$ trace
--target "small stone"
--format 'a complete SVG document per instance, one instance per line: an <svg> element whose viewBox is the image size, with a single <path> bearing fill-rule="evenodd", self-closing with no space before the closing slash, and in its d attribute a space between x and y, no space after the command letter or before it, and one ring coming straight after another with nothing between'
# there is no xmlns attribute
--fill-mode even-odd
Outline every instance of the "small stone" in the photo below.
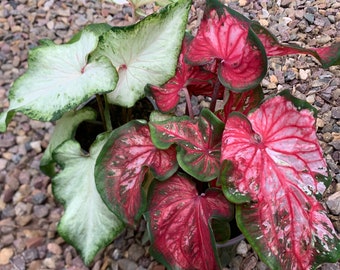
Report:
<svg viewBox="0 0 340 270"><path fill-rule="evenodd" d="M331 213L335 215L339 215L340 213L340 191L339 191L328 197L328 199L326 201L327 206L331 212Z"/></svg>
<svg viewBox="0 0 340 270"><path fill-rule="evenodd" d="M305 13L304 16L304 17L309 23L313 24L315 19L315 16L314 15L309 13Z"/></svg>
<svg viewBox="0 0 340 270"><path fill-rule="evenodd" d="M314 104L315 100L315 94L311 94L313 95L310 95L306 97L306 101L310 104Z"/></svg>
<svg viewBox="0 0 340 270"><path fill-rule="evenodd" d="M145 252L144 248L136 244L133 244L129 247L128 252L128 258L136 262L145 254Z"/></svg>
<svg viewBox="0 0 340 270"><path fill-rule="evenodd" d="M248 251L248 246L246 242L242 240L237 246L236 251L237 254L245 257Z"/></svg>
<svg viewBox="0 0 340 270"><path fill-rule="evenodd" d="M8 148L14 145L15 143L15 138L14 136L9 134L10 133L6 133L4 134L0 134L0 148L5 147L3 148Z"/></svg>
<svg viewBox="0 0 340 270"><path fill-rule="evenodd" d="M39 258L39 255L37 249L33 248L25 250L22 254L24 258L26 263L29 263Z"/></svg>
<svg viewBox="0 0 340 270"><path fill-rule="evenodd" d="M112 254L113 259L116 260L117 260L123 257L123 255L120 249L114 249L113 253Z"/></svg>
<svg viewBox="0 0 340 270"><path fill-rule="evenodd" d="M299 72L299 76L301 80L307 80L309 76L310 72L310 70L308 70L300 69Z"/></svg>
<svg viewBox="0 0 340 270"><path fill-rule="evenodd" d="M45 241L46 240L42 237L31 237L33 238L28 238L26 241L26 246L28 249L31 248L35 248L41 246Z"/></svg>
<svg viewBox="0 0 340 270"><path fill-rule="evenodd" d="M268 27L269 23L268 20L264 19L259 19L259 22L262 26L267 27Z"/></svg>
<svg viewBox="0 0 340 270"><path fill-rule="evenodd" d="M14 238L13 234L6 234L8 235L4 235L1 237L1 241L0 243L4 246L8 246L13 243L14 239Z"/></svg>
<svg viewBox="0 0 340 270"><path fill-rule="evenodd" d="M39 218L42 218L47 216L49 212L49 210L47 206L45 205L35 205L33 208L34 215Z"/></svg>
<svg viewBox="0 0 340 270"><path fill-rule="evenodd" d="M39 192L33 195L32 196L32 203L36 205L39 205L45 202L47 198L46 194L42 192L39 191Z"/></svg>
<svg viewBox="0 0 340 270"><path fill-rule="evenodd" d="M49 243L47 246L47 250L54 254L59 255L61 255L63 251L62 250L60 246L58 244L54 243Z"/></svg>
<svg viewBox="0 0 340 270"><path fill-rule="evenodd" d="M54 25L55 25L54 21L50 21L47 23L47 27L49 30L53 30L54 29Z"/></svg>
<svg viewBox="0 0 340 270"><path fill-rule="evenodd" d="M50 258L45 258L43 261L43 266L44 264L47 268L52 269L56 269L56 265L55 260L53 257L48 257Z"/></svg>
<svg viewBox="0 0 340 270"><path fill-rule="evenodd" d="M11 262L14 267L14 269L19 270L24 270L26 269L25 264L26 264L25 261L24 257L22 255L18 255L14 257L11 261Z"/></svg>
<svg viewBox="0 0 340 270"><path fill-rule="evenodd" d="M255 269L257 262L258 261L255 256L250 256L246 258L245 258L241 265L241 269Z"/></svg>
<svg viewBox="0 0 340 270"><path fill-rule="evenodd" d="M34 141L30 143L30 147L37 153L38 153L42 152L41 143L41 141Z"/></svg>
<svg viewBox="0 0 340 270"><path fill-rule="evenodd" d="M16 216L15 220L17 224L21 227L25 226L31 222L32 218L32 216L30 215L24 215L20 216Z"/></svg>
<svg viewBox="0 0 340 270"><path fill-rule="evenodd" d="M0 159L0 171L4 171L7 166L8 162L8 160L1 158Z"/></svg>
<svg viewBox="0 0 340 270"><path fill-rule="evenodd" d="M9 263L10 261L10 260L14 254L14 252L12 248L4 248L0 250L0 265L5 265Z"/></svg>
<svg viewBox="0 0 340 270"><path fill-rule="evenodd" d="M340 268L339 262L337 263L324 263L321 268L320 270L339 270Z"/></svg>
<svg viewBox="0 0 340 270"><path fill-rule="evenodd" d="M242 7L247 5L248 3L248 1L246 0L239 0L239 6Z"/></svg>
<svg viewBox="0 0 340 270"><path fill-rule="evenodd" d="M58 9L57 11L57 15L64 17L70 17L71 13L70 9L68 8L64 9Z"/></svg>
<svg viewBox="0 0 340 270"><path fill-rule="evenodd" d="M136 270L136 269L138 266L135 262L128 259L123 258L123 259L118 260L118 264L121 270Z"/></svg>
<svg viewBox="0 0 340 270"><path fill-rule="evenodd" d="M325 142L331 142L333 138L332 134L330 132L326 132L322 134L322 137Z"/></svg>
<svg viewBox="0 0 340 270"><path fill-rule="evenodd" d="M324 121L320 118L317 118L316 122L316 126L320 128L323 128L325 125Z"/></svg>
<svg viewBox="0 0 340 270"><path fill-rule="evenodd" d="M333 107L331 111L331 114L332 118L339 119L340 119L340 107Z"/></svg>
<svg viewBox="0 0 340 270"><path fill-rule="evenodd" d="M266 264L261 261L259 261L256 265L256 269L259 270L269 270L269 268Z"/></svg>
<svg viewBox="0 0 340 270"><path fill-rule="evenodd" d="M15 56L14 55L12 64L14 67L18 67L19 66L21 61L19 56Z"/></svg>
<svg viewBox="0 0 340 270"><path fill-rule="evenodd" d="M7 190L6 188L3 192L3 201L6 203L10 203L12 200L15 193L15 191L9 188Z"/></svg>
<svg viewBox="0 0 340 270"><path fill-rule="evenodd" d="M39 260L34 260L36 261L32 261L29 265L28 270L33 270L42 269L42 262Z"/></svg>
<svg viewBox="0 0 340 270"><path fill-rule="evenodd" d="M292 2L292 0L282 0L281 2L281 6L284 7L289 7Z"/></svg>
<svg viewBox="0 0 340 270"><path fill-rule="evenodd" d="M331 41L331 37L327 35L323 35L323 36L317 38L316 41L318 44L322 45L327 43Z"/></svg>

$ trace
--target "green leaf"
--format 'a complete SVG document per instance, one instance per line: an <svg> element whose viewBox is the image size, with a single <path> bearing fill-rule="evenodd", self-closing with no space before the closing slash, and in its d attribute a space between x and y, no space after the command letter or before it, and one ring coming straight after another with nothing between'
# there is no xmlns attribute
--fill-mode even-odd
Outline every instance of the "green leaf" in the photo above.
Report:
<svg viewBox="0 0 340 270"><path fill-rule="evenodd" d="M95 120L97 113L92 109L86 107L78 111L73 111L65 113L63 117L56 122L56 125L49 143L40 162L40 169L47 175L51 177L55 174L55 170L52 155L53 151L60 145L67 140L73 139L77 128L80 123L86 120Z"/></svg>
<svg viewBox="0 0 340 270"><path fill-rule="evenodd" d="M193 120L186 116L180 117L173 117L163 121L157 122L150 122L149 124L152 141L157 148L162 149L167 149L173 144L177 144L177 160L180 166L184 171L200 181L210 181L218 177L220 168L220 156L221 138L224 127L224 123L219 120L211 111L204 109L201 113L199 119Z"/></svg>
<svg viewBox="0 0 340 270"><path fill-rule="evenodd" d="M98 136L96 140L91 147L89 154L85 154L82 150L78 142L71 140L65 142L55 150L53 157L61 166L63 170L52 180L53 190L54 196L65 206L65 212L58 226L58 232L66 241L76 248L87 266L93 260L97 252L108 244L123 231L124 225L120 218L110 211L101 198L96 188L94 176L94 168L97 157L100 151L107 140L109 134L105 133Z"/></svg>
<svg viewBox="0 0 340 270"><path fill-rule="evenodd" d="M179 2L167 6L158 13L154 13L138 23L134 25L123 27L113 27L110 32L105 33L99 43L98 48L92 56L96 59L103 55L109 58L114 66L118 69L119 79L116 89L107 96L110 103L127 107L131 107L141 98L145 95L144 90L145 84L161 85L170 79L175 73L178 58L187 22L188 12L190 8L190 1L186 0L180 0Z"/></svg>
<svg viewBox="0 0 340 270"><path fill-rule="evenodd" d="M0 115L0 131L5 131L8 123L15 112L21 112L33 119L44 121L53 121L59 119L65 112L77 107L80 104L90 98L94 94L111 92L114 89L117 81L117 72L108 59L104 57L98 58L93 61L88 61L88 55L97 47L99 36L91 30L84 30L81 35L78 41L71 44L58 45L47 43L32 50L29 55L28 64L28 69L25 74L18 78L15 82L9 93L10 106L8 110Z"/></svg>

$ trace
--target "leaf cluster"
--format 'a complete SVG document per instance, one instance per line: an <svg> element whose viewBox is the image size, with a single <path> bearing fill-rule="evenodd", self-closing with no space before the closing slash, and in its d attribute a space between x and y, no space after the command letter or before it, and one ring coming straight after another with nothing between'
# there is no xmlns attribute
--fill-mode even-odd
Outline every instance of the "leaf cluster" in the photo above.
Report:
<svg viewBox="0 0 340 270"><path fill-rule="evenodd" d="M10 105L7 111L0 114L0 130L5 131L7 125L17 111L37 120L57 122L54 133L41 161L41 169L52 178L54 196L66 208L58 226L58 233L78 250L86 264L90 264L98 252L120 235L127 226L134 228L141 218L146 218L152 255L169 269L222 269L221 255L234 240L228 241L235 233L230 223L235 218L238 228L262 260L272 269L311 269L323 262L334 262L340 259L340 239L320 202L322 195L331 181L315 129L316 110L307 103L292 96L287 89L278 95L264 97L261 82L267 72L267 62L269 57L291 54L308 54L316 58L324 68L340 64L340 43L322 48L304 48L280 43L268 30L215 0L207 0L205 12L196 35L192 36L186 29L191 3L187 0L162 1L163 8L130 26L118 27L102 24L89 25L74 36L69 43L59 45L47 40L30 52L27 72L15 81L9 93ZM88 132L81 133L81 123L89 123L92 130L106 130L96 133L96 138L87 147L78 139L87 137ZM191 101L193 95L202 95L210 105L195 115ZM149 117L141 117L132 109L146 104L146 96L154 108ZM139 8L150 1L118 1L136 8L135 17L141 12ZM178 116L175 111L182 95L187 105L185 115Z"/></svg>

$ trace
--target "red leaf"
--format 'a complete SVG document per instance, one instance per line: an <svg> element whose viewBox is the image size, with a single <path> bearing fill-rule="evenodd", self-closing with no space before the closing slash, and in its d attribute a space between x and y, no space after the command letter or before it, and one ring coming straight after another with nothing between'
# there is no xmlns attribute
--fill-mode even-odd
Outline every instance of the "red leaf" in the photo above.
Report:
<svg viewBox="0 0 340 270"><path fill-rule="evenodd" d="M160 179L165 179L171 176L177 170L176 153L175 149L172 147L166 150L160 150L155 147L151 140L148 125L139 121L132 121L118 129L114 130L108 141L103 148L101 153L97 160L95 172L97 188L105 202L112 211L121 214L127 224L134 225L134 219L137 220L141 215L145 207L145 195L142 189L142 184L146 173L149 167L155 176Z"/></svg>
<svg viewBox="0 0 340 270"><path fill-rule="evenodd" d="M221 137L224 125L217 117L208 110L204 110L198 120L193 120L188 117L173 117L167 120L159 122L150 122L150 130L153 143L160 149L166 149L173 144L177 144L177 159L180 166L187 173L201 181L209 181L215 178L219 175L220 161L220 149Z"/></svg>
<svg viewBox="0 0 340 270"><path fill-rule="evenodd" d="M219 62L218 75L220 80L223 85L232 90L238 92L250 89L258 85L266 73L267 67L267 59L262 45L254 33L249 29L249 25L241 19L237 18L232 15L222 6L219 10L213 9L206 11L205 15L201 23L196 36L191 43L186 56L189 62L197 65L201 65L210 63L217 59L222 60Z"/></svg>
<svg viewBox="0 0 340 270"><path fill-rule="evenodd" d="M211 72L202 69L201 67L188 65L184 60L184 54L188 47L190 41L190 37L186 36L183 41L182 46L181 53L179 57L178 64L175 76L171 79L164 85L161 87L150 85L148 85L146 90L150 92L154 98L157 105L160 111L165 112L170 111L175 108L178 103L179 99L179 93L183 88L187 88L190 94L196 95L200 95L211 96L217 79L217 75ZM223 96L224 88L225 87L221 87L220 92L218 96L219 98Z"/></svg>
<svg viewBox="0 0 340 270"><path fill-rule="evenodd" d="M231 91L228 92L228 98L223 110L216 112L216 115L222 120L220 121L226 122L227 119L230 113L236 111L246 115L253 109L254 109L259 106L260 103L263 99L263 92L261 86L258 86L257 88L244 92L240 93L236 93Z"/></svg>
<svg viewBox="0 0 340 270"><path fill-rule="evenodd" d="M235 202L252 202L238 207L236 216L240 228L259 255L265 261L274 269L310 269L313 264L320 263L323 259L332 260L340 258L340 241L321 204L317 201L316 196L321 196L327 187L321 180L328 182L327 166L316 136L313 114L308 110L298 111L293 104L284 97L278 96L263 103L260 108L246 118L242 115L236 113L231 115L227 121L223 135L221 159L225 166L227 162L233 163L233 169L220 177L227 198Z"/></svg>
<svg viewBox="0 0 340 270"><path fill-rule="evenodd" d="M293 45L281 44L275 36L267 29L261 26L260 24L252 22L248 22L261 41L265 48L267 56L280 56L292 54L305 54L310 55L316 58L322 64L324 68L328 68L329 66L336 65L340 65L340 43L336 43L330 46L321 48L304 48L297 45Z"/></svg>
<svg viewBox="0 0 340 270"><path fill-rule="evenodd" d="M205 194L198 194L194 183L189 180L185 177L180 175L175 175L166 181L162 182L157 182L154 187L147 215L149 232L150 231L153 256L161 261L170 269L178 269L203 270L220 269L218 260L215 256L216 252L215 241L212 231L210 222L212 218L223 219L228 219L232 217L233 211L232 207L227 201L220 190L216 189L208 189Z"/></svg>

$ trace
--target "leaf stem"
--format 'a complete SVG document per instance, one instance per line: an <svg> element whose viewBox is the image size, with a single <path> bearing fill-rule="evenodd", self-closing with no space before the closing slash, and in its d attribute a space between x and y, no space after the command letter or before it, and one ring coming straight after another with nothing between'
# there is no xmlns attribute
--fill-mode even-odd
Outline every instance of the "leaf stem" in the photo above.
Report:
<svg viewBox="0 0 340 270"><path fill-rule="evenodd" d="M110 105L108 101L107 96L105 93L104 96L103 94L105 104L104 115L105 123L105 127L107 131L112 131L113 129L111 120L110 109Z"/></svg>
<svg viewBox="0 0 340 270"><path fill-rule="evenodd" d="M190 96L187 88L185 87L183 87L182 90L185 96L186 101L187 105L188 113L190 118L193 118L194 117L192 107Z"/></svg>
<svg viewBox="0 0 340 270"><path fill-rule="evenodd" d="M210 109L213 113L215 110L216 105L217 97L219 90L221 84L219 80L217 79L216 83L215 83L213 91L212 98L210 105Z"/></svg>
<svg viewBox="0 0 340 270"><path fill-rule="evenodd" d="M105 111L102 101L101 96L98 94L96 94L96 98L98 106L99 111L102 121L104 129L106 130L105 116L104 109Z"/></svg>
<svg viewBox="0 0 340 270"><path fill-rule="evenodd" d="M223 248L232 246L236 244L245 239L244 235L242 234L238 235L238 236L233 238L222 244L220 244L216 243L216 247L219 248Z"/></svg>

